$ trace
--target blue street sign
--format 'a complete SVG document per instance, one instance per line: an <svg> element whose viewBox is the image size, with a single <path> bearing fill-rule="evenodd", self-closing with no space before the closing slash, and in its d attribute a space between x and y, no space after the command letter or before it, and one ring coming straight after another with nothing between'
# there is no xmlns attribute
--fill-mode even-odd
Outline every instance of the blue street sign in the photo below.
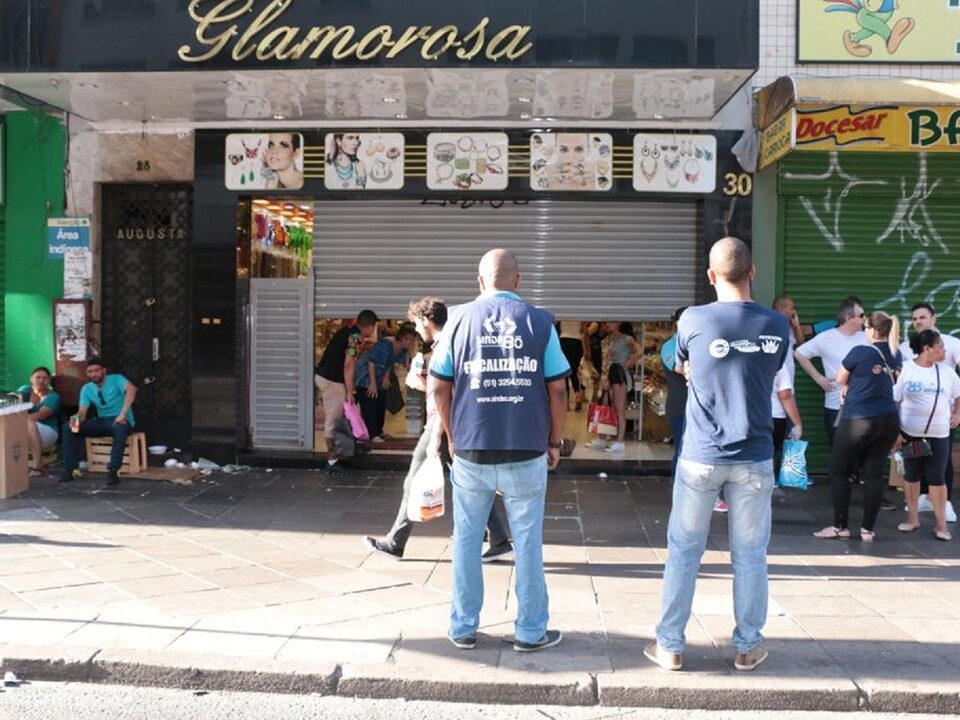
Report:
<svg viewBox="0 0 960 720"><path fill-rule="evenodd" d="M62 260L66 249L89 249L90 243L90 219L86 217L65 217L61 218L48 218L47 222L48 234L48 252L49 258Z"/></svg>

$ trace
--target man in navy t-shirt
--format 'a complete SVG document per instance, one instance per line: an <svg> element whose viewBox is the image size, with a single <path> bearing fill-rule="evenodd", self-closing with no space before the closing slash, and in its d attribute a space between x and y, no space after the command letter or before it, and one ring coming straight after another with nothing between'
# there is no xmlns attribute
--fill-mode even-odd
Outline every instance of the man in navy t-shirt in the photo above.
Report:
<svg viewBox="0 0 960 720"><path fill-rule="evenodd" d="M547 470L558 464L567 399L565 381L570 372L550 312L527 304L516 293L521 280L517 260L507 249L490 250L480 261L478 280L482 294L474 301L453 309L430 365L438 411L454 460L452 469L454 534L452 554L453 582L449 637L458 649L476 648L483 593L481 556L484 528L497 491L503 496L515 548L515 586L518 605L514 647L517 652L533 652L558 645L562 637L559 630L548 629L549 611L542 552Z"/></svg>
<svg viewBox="0 0 960 720"><path fill-rule="evenodd" d="M665 669L680 670L698 570L709 532L713 506L722 489L729 508L729 533L734 575L734 606L736 622L732 643L736 650L735 668L750 671L766 659L762 631L766 621L768 590L766 553L770 535L773 455L771 397L774 379L789 350L790 325L784 315L752 302L750 285L755 273L749 248L737 238L724 238L712 246L708 276L717 293L718 302L685 310L678 324L677 356L690 380L682 451L676 475L668 533L669 554L664 573L662 617L657 629L657 641L645 647L645 656Z"/></svg>

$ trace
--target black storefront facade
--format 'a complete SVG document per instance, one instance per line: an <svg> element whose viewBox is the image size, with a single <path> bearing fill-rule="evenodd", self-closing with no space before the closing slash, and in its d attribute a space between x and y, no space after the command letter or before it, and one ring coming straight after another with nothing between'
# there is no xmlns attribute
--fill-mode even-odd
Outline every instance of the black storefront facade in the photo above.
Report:
<svg viewBox="0 0 960 720"><path fill-rule="evenodd" d="M460 289L474 270L462 267L453 287L434 280L451 274L452 263L419 273L404 258L479 259L483 241L509 245L510 236L529 228L528 292L547 305L566 292L585 313L642 321L665 319L679 297L686 303L710 299L703 272L707 245L726 233L750 239L751 179L731 152L743 132L712 120L755 71L758 58L758 3L754 0L682 0L678 2L485 2L476 7L439 2L339 4L308 0L212 2L137 2L82 4L28 0L3 4L0 77L6 96L66 111L105 131L150 130L168 123L190 128L195 147L187 267L165 267L161 288L189 287L181 326L164 330L184 339L175 352L189 357L187 394L175 402L190 409L173 422L194 453L228 463L255 446L251 417L257 357L251 351L251 279L244 264L245 216L253 202L273 196L314 209L311 279L313 312L343 318L356 302L396 318L399 300L429 293L440 283L450 300L465 299ZM352 192L331 182L325 156L331 135L400 136L405 163L399 187ZM302 136L302 186L274 190L229 187L230 136L272 133ZM504 136L503 181L494 191L467 180L444 188L437 166L437 133L468 137ZM537 154L544 143L567 149L561 136L606 149L588 187L538 186ZM623 259L614 255L630 222L638 225L636 248L649 241L651 250L633 294L622 271ZM684 257L682 291L655 287L655 275L670 277L672 252ZM338 227L337 214L351 213L335 249L323 229ZM120 293L101 287L104 319L118 314L105 305ZM434 230L455 213L472 219L452 223L449 236ZM682 238L670 239L673 216L686 218ZM645 185L658 170L668 182L660 190ZM183 188L158 187L182 204ZM686 182L701 189L678 192L675 185ZM162 242L138 236L135 227L130 242ZM397 239L387 239L383 227L396 227ZM480 94L492 99L486 107L473 102ZM496 180L487 157L485 179ZM470 226L490 229L472 236Z"/></svg>

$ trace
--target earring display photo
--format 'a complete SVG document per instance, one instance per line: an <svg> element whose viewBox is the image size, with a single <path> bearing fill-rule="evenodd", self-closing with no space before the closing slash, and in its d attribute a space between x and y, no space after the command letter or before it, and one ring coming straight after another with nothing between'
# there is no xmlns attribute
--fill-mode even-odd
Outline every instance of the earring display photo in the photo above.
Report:
<svg viewBox="0 0 960 720"><path fill-rule="evenodd" d="M607 133L551 133L539 132L532 134L530 142L530 175L531 189L539 191L608 191L612 186L613 149L612 136Z"/></svg>
<svg viewBox="0 0 960 720"><path fill-rule="evenodd" d="M430 133L427 138L427 187L432 190L481 191L501 191L506 189L509 181L508 164L509 141L506 133L464 133Z"/></svg>
<svg viewBox="0 0 960 720"><path fill-rule="evenodd" d="M239 133L227 135L225 143L224 178L226 188L230 190L301 189L304 181L303 170L303 136L299 133L278 132L274 133Z"/></svg>
<svg viewBox="0 0 960 720"><path fill-rule="evenodd" d="M326 189L336 191L368 191L401 189L404 184L405 152L404 137L402 133L369 133L346 131L327 134L325 138L325 160L324 183Z"/></svg>
<svg viewBox="0 0 960 720"><path fill-rule="evenodd" d="M717 145L715 136L707 135L637 133L634 137L633 188L639 192L682 193L712 193L716 187L717 159Z"/></svg>

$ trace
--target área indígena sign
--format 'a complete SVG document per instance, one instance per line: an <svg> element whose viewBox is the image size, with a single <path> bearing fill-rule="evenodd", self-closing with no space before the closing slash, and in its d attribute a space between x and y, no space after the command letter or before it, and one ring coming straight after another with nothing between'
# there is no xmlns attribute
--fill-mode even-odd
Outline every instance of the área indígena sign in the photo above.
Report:
<svg viewBox="0 0 960 720"><path fill-rule="evenodd" d="M434 61L451 52L457 60L466 61L481 57L492 61L517 60L531 50L533 44L527 40L531 30L529 25L509 25L499 29L492 27L489 17L484 17L471 28L461 28L455 25L394 27L381 24L364 31L353 25L301 27L281 24L282 17L295 0L277 0L264 4L260 13L255 12L255 0L191 0L188 10L196 25L196 45L185 44L179 48L178 56L185 63L202 63L226 56L237 62L253 59L261 61L297 61L305 58L319 60L325 57L335 60L357 59L361 61L390 60L411 49L418 49L424 61Z"/></svg>

